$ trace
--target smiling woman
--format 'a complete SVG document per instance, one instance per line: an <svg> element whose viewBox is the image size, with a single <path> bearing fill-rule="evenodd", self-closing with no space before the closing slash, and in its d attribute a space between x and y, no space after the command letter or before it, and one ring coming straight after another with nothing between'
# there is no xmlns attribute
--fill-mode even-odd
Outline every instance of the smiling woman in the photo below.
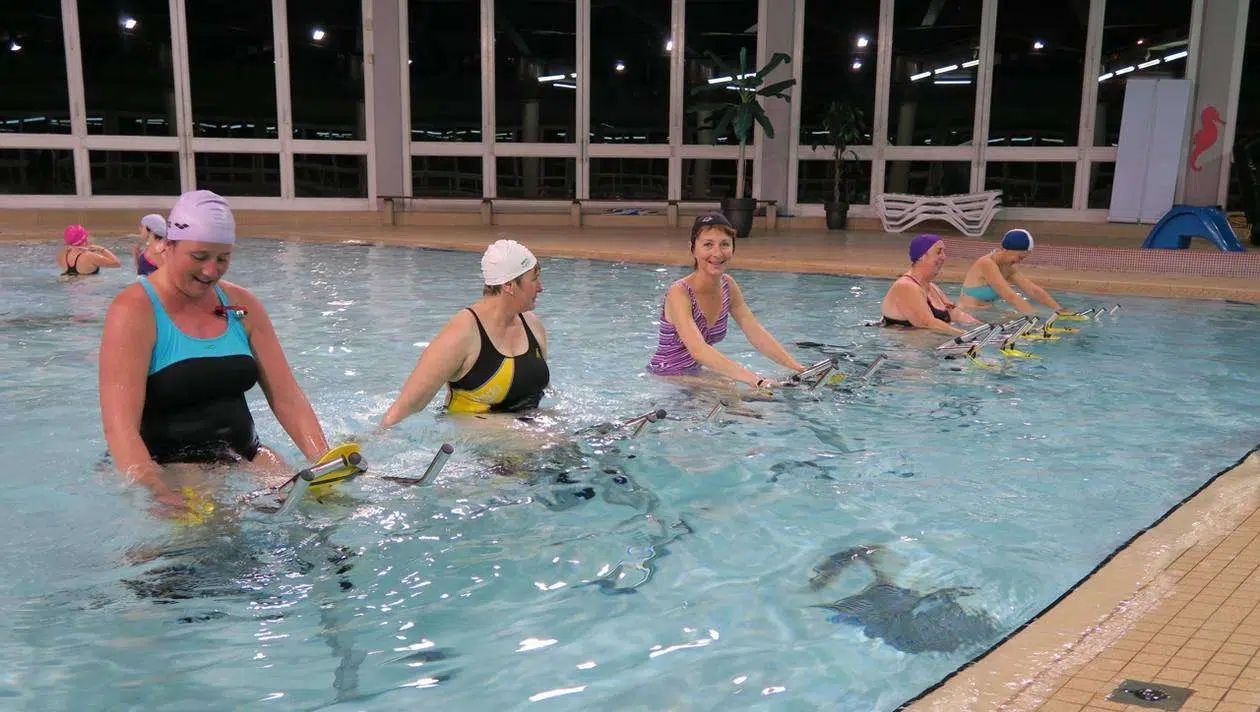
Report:
<svg viewBox="0 0 1260 712"><path fill-rule="evenodd" d="M108 309L100 349L100 403L106 438L116 469L148 487L168 514L179 515L188 507L188 489L204 487L202 466L246 462L256 473L279 477L290 472L277 455L260 444L244 394L259 383L277 419L304 455L314 463L328 448L326 438L311 406L288 365L268 315L259 300L245 288L224 281L235 242L235 218L224 199L205 190L182 194L170 213L163 268L123 290Z"/></svg>
<svg viewBox="0 0 1260 712"><path fill-rule="evenodd" d="M712 346L725 338L728 318L732 314L750 342L760 352L780 364L798 373L805 370L757 320L744 300L738 284L725 270L734 252L735 229L722 213L708 213L698 217L691 231L691 249L694 271L670 287L660 316L658 347L648 366L650 372L663 376L698 375L705 366L722 375L758 389L766 389L779 384L735 362Z"/></svg>

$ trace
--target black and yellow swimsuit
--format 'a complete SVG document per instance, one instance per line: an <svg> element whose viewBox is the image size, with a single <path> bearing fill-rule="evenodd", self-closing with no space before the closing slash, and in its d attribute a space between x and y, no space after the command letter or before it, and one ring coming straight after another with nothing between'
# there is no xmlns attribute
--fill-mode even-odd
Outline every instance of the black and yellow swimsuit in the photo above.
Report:
<svg viewBox="0 0 1260 712"><path fill-rule="evenodd" d="M468 309L476 321L481 339L480 350L476 361L468 373L458 380L450 383L446 407L452 413L512 412L537 408L549 381L549 371L538 342L521 314L519 317L527 335L528 345L524 354L510 357L502 355L494 346L475 311Z"/></svg>

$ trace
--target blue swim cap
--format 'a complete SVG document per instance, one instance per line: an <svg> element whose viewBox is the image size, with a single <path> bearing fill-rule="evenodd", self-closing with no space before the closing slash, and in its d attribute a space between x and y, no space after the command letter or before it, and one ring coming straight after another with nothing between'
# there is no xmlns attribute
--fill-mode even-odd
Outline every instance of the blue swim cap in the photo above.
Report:
<svg viewBox="0 0 1260 712"><path fill-rule="evenodd" d="M1034 241L1032 235L1025 229L1018 228L1007 231L1002 240L1001 246L1003 249L1021 251L1028 251L1033 249Z"/></svg>

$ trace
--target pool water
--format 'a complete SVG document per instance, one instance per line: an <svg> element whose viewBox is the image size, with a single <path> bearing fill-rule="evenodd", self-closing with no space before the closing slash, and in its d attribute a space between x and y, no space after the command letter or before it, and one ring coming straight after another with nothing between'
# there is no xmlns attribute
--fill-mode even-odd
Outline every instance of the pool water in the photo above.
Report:
<svg viewBox="0 0 1260 712"><path fill-rule="evenodd" d="M0 612L8 623L0 647L0 706L20 710L437 709L792 709L893 710L985 650L1050 604L1111 552L1260 441L1260 315L1254 305L1123 297L1122 309L1054 342L1030 343L1043 360L1014 360L992 371L938 358L931 350L941 337L860 326L877 315L886 280L735 271L758 318L805 363L825 354L793 343L820 342L854 375L880 353L889 359L872 380L792 391L707 418L714 396L645 374L663 292L684 269L546 258L538 310L549 334L552 387L540 419L488 440L431 407L384 435L373 431L421 350L454 312L479 296L479 254L381 247L247 240L238 248L229 278L254 290L267 306L288 357L332 440L360 437L372 470L327 503L308 502L284 521L224 502L209 524L182 527L149 515L144 493L121 484L105 463L96 386L96 353L105 307L134 276L125 270L69 281L56 277L50 245L0 245L6 270L0 277L0 437L11 467L2 492ZM635 438L578 431L658 407L670 414ZM296 462L297 454L256 389L250 395L261 438ZM375 476L418 476L442 441L457 449L434 483L405 489ZM780 373L733 328L721 350L765 373ZM495 440L515 453L539 430L561 445L497 457ZM828 556L868 546L872 555L829 568ZM1118 300L1063 294L1070 307L1110 306ZM253 488L238 472L228 479L236 494Z"/></svg>

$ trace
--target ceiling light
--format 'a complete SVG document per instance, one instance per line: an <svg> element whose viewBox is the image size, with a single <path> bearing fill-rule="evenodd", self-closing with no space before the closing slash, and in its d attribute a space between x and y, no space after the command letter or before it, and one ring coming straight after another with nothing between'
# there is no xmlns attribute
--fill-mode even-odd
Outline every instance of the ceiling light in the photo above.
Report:
<svg viewBox="0 0 1260 712"><path fill-rule="evenodd" d="M959 69L959 65L956 64L952 64L947 66L938 68L933 70L933 74L937 74L937 75L945 73Z"/></svg>
<svg viewBox="0 0 1260 712"><path fill-rule="evenodd" d="M1188 56L1188 52L1183 50L1163 57L1163 62L1169 62L1174 61L1178 59L1182 59Z"/></svg>
<svg viewBox="0 0 1260 712"><path fill-rule="evenodd" d="M674 44L672 39L667 39L665 45L665 51L672 52L674 48Z"/></svg>
<svg viewBox="0 0 1260 712"><path fill-rule="evenodd" d="M1038 39L1034 41L1033 46L1033 50L1040 50L1044 49L1046 45L1043 41Z"/></svg>
<svg viewBox="0 0 1260 712"><path fill-rule="evenodd" d="M851 65L853 70L859 70L864 65L860 59L855 59Z"/></svg>
<svg viewBox="0 0 1260 712"><path fill-rule="evenodd" d="M857 38L856 43L857 48L866 48L869 44L869 40L866 36L862 35Z"/></svg>
<svg viewBox="0 0 1260 712"><path fill-rule="evenodd" d="M626 67L623 61L617 60L615 64L615 71L620 72L624 72Z"/></svg>
<svg viewBox="0 0 1260 712"><path fill-rule="evenodd" d="M1161 60L1157 58L1157 59L1150 60L1137 65L1138 69L1145 69L1160 64Z"/></svg>
<svg viewBox="0 0 1260 712"><path fill-rule="evenodd" d="M910 76L910 81L917 81L929 77L932 73L929 71L918 73Z"/></svg>
<svg viewBox="0 0 1260 712"><path fill-rule="evenodd" d="M1114 71L1114 75L1118 76L1129 73L1135 71L1136 67L1131 65Z"/></svg>
<svg viewBox="0 0 1260 712"><path fill-rule="evenodd" d="M321 41L325 38L326 32L321 28L314 28L311 35L313 40L317 42Z"/></svg>
<svg viewBox="0 0 1260 712"><path fill-rule="evenodd" d="M129 30L134 30L138 23L134 18L128 17L122 20L121 24L124 29Z"/></svg>
<svg viewBox="0 0 1260 712"><path fill-rule="evenodd" d="M969 68L979 66L977 65L981 62L977 59L973 59L966 62L963 62L960 66L963 68Z"/></svg>
<svg viewBox="0 0 1260 712"><path fill-rule="evenodd" d="M8 49L12 52L17 52L22 49L22 45L15 41L11 41Z"/></svg>

